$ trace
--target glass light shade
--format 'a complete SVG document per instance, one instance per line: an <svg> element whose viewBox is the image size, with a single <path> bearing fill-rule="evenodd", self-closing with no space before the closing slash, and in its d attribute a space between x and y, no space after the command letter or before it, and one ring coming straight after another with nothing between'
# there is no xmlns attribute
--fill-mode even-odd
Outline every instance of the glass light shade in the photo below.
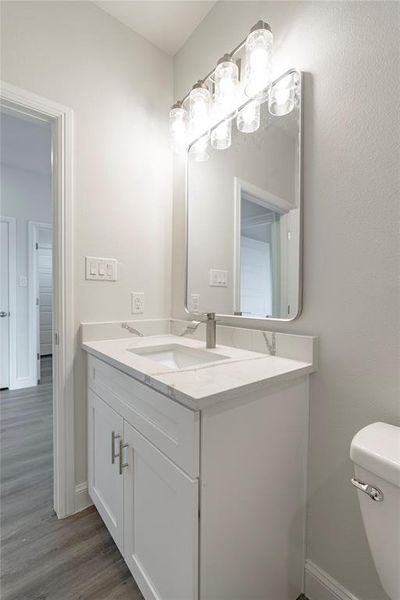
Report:
<svg viewBox="0 0 400 600"><path fill-rule="evenodd" d="M260 125L260 103L256 100L252 100L241 109L238 114L237 119L237 127L240 132L247 133L251 133L257 131Z"/></svg>
<svg viewBox="0 0 400 600"><path fill-rule="evenodd" d="M197 137L203 133L209 131L209 115L211 100L211 96L210 91L199 83L191 90L189 97L189 109L191 132L194 138Z"/></svg>
<svg viewBox="0 0 400 600"><path fill-rule="evenodd" d="M198 162L203 162L209 159L208 148L208 142L209 136L207 134L203 136L192 145L190 149L190 154L194 159L194 160Z"/></svg>
<svg viewBox="0 0 400 600"><path fill-rule="evenodd" d="M213 148L220 150L227 149L231 144L232 120L225 120L212 130L211 135L211 144Z"/></svg>
<svg viewBox="0 0 400 600"><path fill-rule="evenodd" d="M216 68L214 77L215 85L215 101L216 105L223 116L235 115L237 97L236 99L239 76L238 65L227 56L228 60L219 62Z"/></svg>
<svg viewBox="0 0 400 600"><path fill-rule="evenodd" d="M271 60L273 41L273 35L269 29L262 28L251 32L247 38L246 43L245 89L246 97L261 99L266 99L268 92L268 87L271 81Z"/></svg>
<svg viewBox="0 0 400 600"><path fill-rule="evenodd" d="M188 118L187 111L181 106L176 105L170 110L169 117L170 136L174 152L178 154L182 153L185 150L187 141L187 124Z"/></svg>
<svg viewBox="0 0 400 600"><path fill-rule="evenodd" d="M298 78L295 73L291 73L281 79L271 87L269 94L268 108L270 113L275 116L283 116L291 112L295 106L297 98L298 82Z"/></svg>

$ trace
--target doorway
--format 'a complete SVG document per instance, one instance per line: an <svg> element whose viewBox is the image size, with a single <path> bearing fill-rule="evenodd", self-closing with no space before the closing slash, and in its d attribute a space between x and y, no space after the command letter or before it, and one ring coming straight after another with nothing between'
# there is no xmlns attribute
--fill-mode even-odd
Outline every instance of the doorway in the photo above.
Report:
<svg viewBox="0 0 400 600"><path fill-rule="evenodd" d="M39 288L34 301L36 305L32 310L32 290L40 286L37 258L32 259L31 254L39 240L39 236L44 236L44 242L49 248L47 262L49 274L40 274L43 283L45 278L47 289L51 291L53 286L51 277L52 249L51 231L52 225L52 137L51 124L46 120L11 109L2 107L0 114L1 140L1 194L2 240L1 297L2 356L2 387L12 389L30 388L40 383L40 372L37 367L40 362L40 345L36 328L43 326L43 322L47 317L46 335L48 343L47 354L52 356L52 305L47 303L52 293L40 297ZM16 306L10 307L10 296L14 292ZM15 327L6 326L6 321L11 319ZM10 236L12 224L15 228L15 236ZM12 263L16 266L14 274L10 277L13 270ZM32 240L32 231L38 239ZM36 226L31 224L40 221Z"/></svg>
<svg viewBox="0 0 400 600"><path fill-rule="evenodd" d="M72 111L66 107L5 82L1 82L0 97L2 139L1 190L0 216L1 220L1 247L8 250L0 266L2 281L5 276L9 285L0 287L5 290L0 297L0 301L10 300L3 312L9 312L8 318L0 318L2 350L8 348L4 381L9 390L1 393L7 398L1 405L15 408L15 399L31 391L31 397L47 403L47 431L52 438L50 464L55 466L49 471L53 482L52 504L58 517L63 518L74 513L77 507L74 467L74 390L73 370L74 348L73 289L72 190ZM31 143L28 136L23 137L25 144L17 144L19 130L31 127L46 133L46 141ZM30 195L31 201L27 209L45 205L51 210L44 213L39 210L21 215L22 199ZM48 178L46 185L38 185L39 179L43 183L45 173L37 174L44 146L48 149L46 166ZM24 166L12 164L14 159L27 161ZM39 260L32 254L37 241ZM15 240L14 267L12 257L13 238ZM35 293L35 303L30 301ZM38 266L34 269L35 259ZM13 237L13 219L15 224Z"/></svg>

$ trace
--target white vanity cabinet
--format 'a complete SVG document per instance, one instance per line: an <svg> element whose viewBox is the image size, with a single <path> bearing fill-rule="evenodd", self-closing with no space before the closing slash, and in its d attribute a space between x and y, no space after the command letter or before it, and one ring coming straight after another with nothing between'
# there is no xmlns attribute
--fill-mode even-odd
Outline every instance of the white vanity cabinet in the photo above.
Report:
<svg viewBox="0 0 400 600"><path fill-rule="evenodd" d="M88 438L89 476L89 493L101 516L121 552L123 548L123 481L119 475L118 466L119 443L123 435L123 419L105 402L89 389L88 394Z"/></svg>
<svg viewBox="0 0 400 600"><path fill-rule="evenodd" d="M88 396L89 494L114 539L146 600L198 600L198 459L199 425L198 414L178 404L93 357L88 358Z"/></svg>
<svg viewBox="0 0 400 600"><path fill-rule="evenodd" d="M138 431L125 422L124 427L124 440L127 444L127 466L124 474L124 557L145 598L155 598L175 600L186 600L197 599L198 528L198 480L191 478L144 438Z"/></svg>
<svg viewBox="0 0 400 600"><path fill-rule="evenodd" d="M307 376L301 376L269 385L257 385L248 390L239 389L227 399L198 411L188 408L93 356L88 355L89 494L114 538L146 600L295 600L303 592L308 406Z"/></svg>

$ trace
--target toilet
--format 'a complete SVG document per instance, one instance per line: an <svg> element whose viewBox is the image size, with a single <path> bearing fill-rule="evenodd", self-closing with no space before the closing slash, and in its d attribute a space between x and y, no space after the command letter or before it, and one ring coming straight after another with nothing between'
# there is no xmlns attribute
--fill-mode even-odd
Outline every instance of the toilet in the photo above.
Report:
<svg viewBox="0 0 400 600"><path fill-rule="evenodd" d="M378 422L367 426L358 432L354 437L351 444L350 456L354 464L355 475L351 482L357 489L365 529L376 568L383 587L391 600L400 600L400 428L386 423Z"/></svg>

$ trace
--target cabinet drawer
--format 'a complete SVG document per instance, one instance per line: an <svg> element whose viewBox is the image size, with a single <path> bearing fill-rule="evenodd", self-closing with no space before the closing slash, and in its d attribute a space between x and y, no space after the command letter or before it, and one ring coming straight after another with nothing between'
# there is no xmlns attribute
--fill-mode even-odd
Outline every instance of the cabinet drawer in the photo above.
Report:
<svg viewBox="0 0 400 600"><path fill-rule="evenodd" d="M192 477L199 477L199 413L184 407L165 396L95 357L88 355L88 384L90 388L151 442Z"/></svg>

